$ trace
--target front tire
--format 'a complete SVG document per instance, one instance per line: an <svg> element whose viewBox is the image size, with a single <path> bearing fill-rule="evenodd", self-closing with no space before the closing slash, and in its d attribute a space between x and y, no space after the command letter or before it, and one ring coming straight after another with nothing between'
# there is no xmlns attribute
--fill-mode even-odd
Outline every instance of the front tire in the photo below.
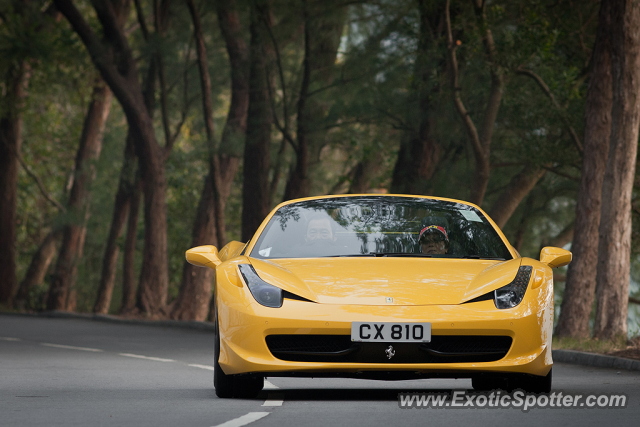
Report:
<svg viewBox="0 0 640 427"><path fill-rule="evenodd" d="M214 381L213 379L216 395L220 398L232 398L234 394L234 380L233 376L227 375L223 372L219 364L220 345L220 341L217 318L216 320L215 327L214 363Z"/></svg>
<svg viewBox="0 0 640 427"><path fill-rule="evenodd" d="M214 386L217 397L222 398L231 398L235 397L244 398L255 398L264 387L264 377L241 376L233 375L226 375L219 365L220 345L220 338L218 322L216 315L215 328L214 363Z"/></svg>

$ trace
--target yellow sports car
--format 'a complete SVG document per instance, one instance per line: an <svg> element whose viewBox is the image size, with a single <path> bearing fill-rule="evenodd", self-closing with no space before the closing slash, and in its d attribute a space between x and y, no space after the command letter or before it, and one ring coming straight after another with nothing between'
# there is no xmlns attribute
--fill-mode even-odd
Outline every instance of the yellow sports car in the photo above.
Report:
<svg viewBox="0 0 640 427"><path fill-rule="evenodd" d="M349 195L306 198L284 202L271 211L249 243L231 242L219 251L211 245L192 248L185 255L191 264L215 269L216 338L214 364L214 384L218 397L254 396L262 389L265 377L340 377L394 380L422 378L471 378L474 389L520 389L537 393L550 391L552 362L551 345L553 321L553 268L569 264L572 253L558 248L544 247L538 260L521 257L496 225L481 209L470 203L444 198L396 195Z"/></svg>

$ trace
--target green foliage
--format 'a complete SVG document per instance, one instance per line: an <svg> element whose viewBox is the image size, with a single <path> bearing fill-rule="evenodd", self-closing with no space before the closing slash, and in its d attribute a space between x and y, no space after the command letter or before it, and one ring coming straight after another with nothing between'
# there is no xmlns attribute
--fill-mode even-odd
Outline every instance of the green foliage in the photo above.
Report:
<svg viewBox="0 0 640 427"><path fill-rule="evenodd" d="M429 93L430 131L438 147L439 161L425 194L467 199L476 164L465 128L453 104L442 1L427 0L429 40L420 40L420 11L416 0L380 0L341 3L347 18L330 85L312 87L314 100L327 107L325 116L317 124L328 131L311 164L312 194L348 191L354 168L362 162L372 168L371 190L388 191L401 140L420 131L420 89ZM522 254L536 257L542 243L549 240L573 220L581 158L568 126L582 139L585 94L599 2L536 0L521 2L500 0L488 2L486 24L495 39L496 61L506 82L491 145L491 176L483 206L488 211L510 181L527 163L541 166L549 170L503 229L511 241L524 232ZM3 76L9 63L28 59L32 72L24 112L23 158L54 198L64 202L91 89L97 75L82 43L65 20L58 22L42 14L46 1L32 1L28 14L0 6L0 70ZM151 37L144 40L134 8L124 25L140 70L140 81L145 78L151 58L160 52L165 66L168 122L172 132L185 120L166 165L170 298L178 293L186 249L191 245L192 225L207 169L207 149L190 15L183 2L170 2L170 25L162 36L154 32L152 0L141 2ZM114 101L92 190L91 211L83 257L77 274L78 310L90 311L95 299L122 161L127 125L118 103ZM273 34L281 61L269 71L274 84L273 110L281 125L287 119L294 138L304 53L301 1L275 0ZM461 97L476 125L480 127L490 90L491 72L483 43L483 31L470 1L453 1L451 12L460 70ZM42 195L31 177L21 170L19 179L18 224L19 277L23 276L33 254L48 231L66 220ZM220 138L230 102L230 65L212 2L199 2L201 9L214 101L215 138ZM239 240L242 197L242 171L236 175L227 206L227 231L229 240ZM296 156L286 142L282 175L271 205L281 201L287 176ZM154 124L159 142L165 142L159 90L157 85ZM141 207L137 236L136 268L139 273L145 226ZM248 1L238 1L244 41L248 43ZM95 30L100 30L88 1L76 2ZM558 108L535 80L517 70L531 70L542 79L557 102ZM241 156L244 147L241 136L220 151ZM273 126L272 166L282 144L282 133ZM120 303L121 261L110 312L117 312ZM634 252L638 252L637 226L634 222ZM37 29L46 24L49 28L45 33ZM117 240L122 253L124 239Z"/></svg>

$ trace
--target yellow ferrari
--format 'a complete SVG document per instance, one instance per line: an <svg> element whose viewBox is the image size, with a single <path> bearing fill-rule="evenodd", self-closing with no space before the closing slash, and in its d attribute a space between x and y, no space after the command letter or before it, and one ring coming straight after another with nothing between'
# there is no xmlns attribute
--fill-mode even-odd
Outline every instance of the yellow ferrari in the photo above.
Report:
<svg viewBox="0 0 640 427"><path fill-rule="evenodd" d="M392 380L424 378L471 378L474 389L519 389L539 393L551 390L552 362L551 344L554 306L552 269L571 262L571 252L548 246L541 251L540 260L521 257L490 218L479 207L466 202L443 198L399 195L348 195L316 197L294 200L280 204L268 215L249 243L231 242L219 251L213 246L199 246L185 252L190 264L215 269L215 328L214 385L218 397L255 396L263 387L265 377L339 377Z"/></svg>

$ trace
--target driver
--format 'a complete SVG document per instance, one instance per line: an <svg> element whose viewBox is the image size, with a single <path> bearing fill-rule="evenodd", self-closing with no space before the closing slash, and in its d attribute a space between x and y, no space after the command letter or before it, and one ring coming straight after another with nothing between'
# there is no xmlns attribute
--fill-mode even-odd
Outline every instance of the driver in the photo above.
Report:
<svg viewBox="0 0 640 427"><path fill-rule="evenodd" d="M305 238L306 242L311 242L323 240L330 241L334 241L335 239L329 218L324 218L315 218L310 220L307 226L307 232Z"/></svg>
<svg viewBox="0 0 640 427"><path fill-rule="evenodd" d="M418 240L421 246L421 252L425 254L446 254L450 245L448 235L444 227L435 225L430 225L423 228L420 232Z"/></svg>

